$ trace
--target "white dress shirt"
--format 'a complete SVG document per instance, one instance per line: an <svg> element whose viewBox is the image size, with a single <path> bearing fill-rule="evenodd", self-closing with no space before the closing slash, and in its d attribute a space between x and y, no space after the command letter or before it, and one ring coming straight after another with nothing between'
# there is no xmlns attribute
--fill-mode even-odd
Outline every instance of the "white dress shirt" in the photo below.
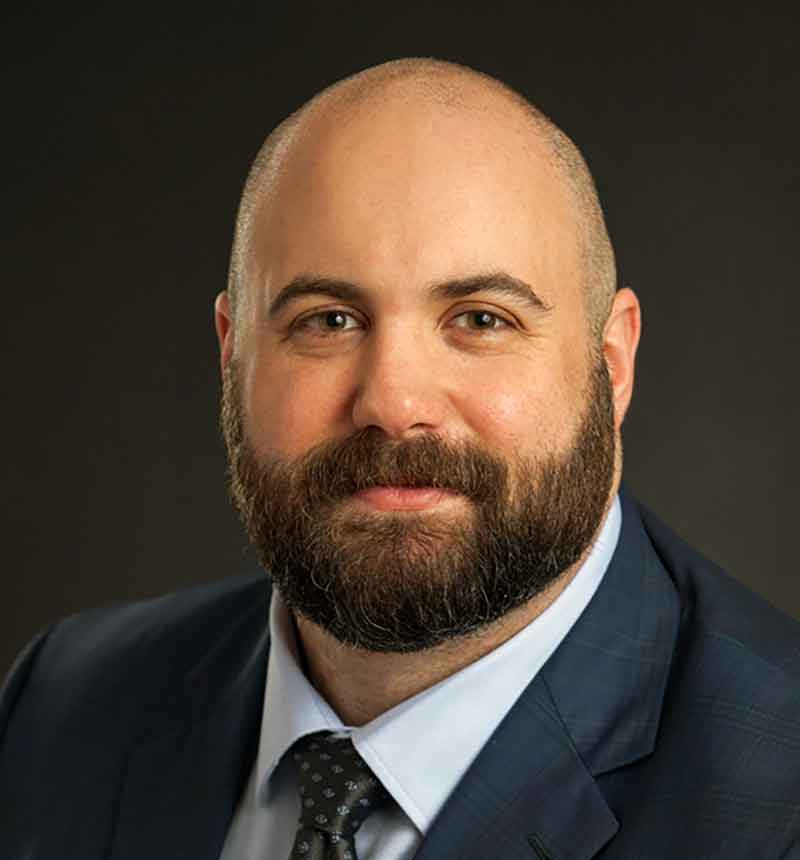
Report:
<svg viewBox="0 0 800 860"><path fill-rule="evenodd" d="M446 800L511 707L576 622L600 584L616 547L621 527L620 499L615 498L592 550L573 580L547 609L504 644L453 675L359 727L345 726L303 674L292 621L277 592L273 592L269 621L271 637L259 748L249 781L229 830L220 860L289 860L300 814L300 802L291 757L284 755L301 736L324 730L348 733L356 748L395 801L371 814L355 835L358 860L410 860Z"/></svg>

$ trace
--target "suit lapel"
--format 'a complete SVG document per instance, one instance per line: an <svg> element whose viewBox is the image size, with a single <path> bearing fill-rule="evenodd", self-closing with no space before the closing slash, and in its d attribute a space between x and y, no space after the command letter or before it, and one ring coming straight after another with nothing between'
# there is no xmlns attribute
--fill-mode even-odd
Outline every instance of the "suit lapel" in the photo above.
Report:
<svg viewBox="0 0 800 860"><path fill-rule="evenodd" d="M113 860L140 860L144 858L191 858L195 860L218 860L231 819L256 754L266 671L268 635L264 602L258 601L188 675L172 701L165 704L165 715L159 717L159 729L132 749L121 791L118 812L110 856Z"/></svg>
<svg viewBox="0 0 800 860"><path fill-rule="evenodd" d="M616 832L618 824L579 757L563 724L545 683L539 675L531 684L484 748L452 795L423 842L417 860L477 860L495 856L517 860L533 860L538 857L580 859L592 857Z"/></svg>
<svg viewBox="0 0 800 860"><path fill-rule="evenodd" d="M637 503L624 492L621 494L623 525L618 545L602 584L581 617L541 672L552 694L565 726L588 769L596 776L631 763L649 754L654 746L681 619L680 599L672 579L657 555L645 531Z"/></svg>
<svg viewBox="0 0 800 860"><path fill-rule="evenodd" d="M635 501L621 493L623 524L617 549L599 589L581 617L536 678L531 682L458 785L422 843L416 860L475 860L495 855L522 860L589 860L613 839L619 825L594 778L648 755L653 749L680 618L680 608L676 592L647 537Z"/></svg>

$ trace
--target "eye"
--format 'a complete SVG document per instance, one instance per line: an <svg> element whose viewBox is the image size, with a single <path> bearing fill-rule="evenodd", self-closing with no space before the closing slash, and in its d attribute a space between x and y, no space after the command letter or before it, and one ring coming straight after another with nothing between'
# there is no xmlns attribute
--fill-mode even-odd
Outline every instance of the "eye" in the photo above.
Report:
<svg viewBox="0 0 800 860"><path fill-rule="evenodd" d="M473 309L457 315L453 320L465 320L466 324L455 323L457 328L466 329L472 332L496 332L512 326L510 322L498 314L482 309Z"/></svg>
<svg viewBox="0 0 800 860"><path fill-rule="evenodd" d="M355 316L345 311L337 309L332 309L312 314L299 320L293 325L292 329L318 336L326 337L341 332L349 331L362 326ZM357 326L347 325L348 320L354 321Z"/></svg>

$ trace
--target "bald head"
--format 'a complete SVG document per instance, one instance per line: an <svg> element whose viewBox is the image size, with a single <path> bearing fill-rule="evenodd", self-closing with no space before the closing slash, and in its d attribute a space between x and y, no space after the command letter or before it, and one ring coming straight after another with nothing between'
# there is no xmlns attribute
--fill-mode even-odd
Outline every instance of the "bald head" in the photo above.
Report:
<svg viewBox="0 0 800 860"><path fill-rule="evenodd" d="M570 139L522 95L492 77L457 64L426 58L397 60L373 67L336 83L319 93L284 121L266 138L250 170L240 204L229 271L228 291L234 314L245 293L252 253L251 241L256 214L275 196L279 178L303 144L324 123L342 124L357 112L378 118L382 112L404 109L448 112L470 110L496 125L498 112L510 122L523 125L529 135L531 157L545 157L559 178L570 209L581 265L581 279L586 317L595 342L599 342L616 290L615 260L594 183L582 155Z"/></svg>

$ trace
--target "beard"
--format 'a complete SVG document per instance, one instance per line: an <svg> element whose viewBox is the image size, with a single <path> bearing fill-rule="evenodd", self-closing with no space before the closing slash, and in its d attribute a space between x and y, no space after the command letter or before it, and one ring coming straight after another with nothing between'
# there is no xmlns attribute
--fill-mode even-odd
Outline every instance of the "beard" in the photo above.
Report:
<svg viewBox="0 0 800 860"><path fill-rule="evenodd" d="M502 458L471 442L449 440L431 433L400 442L390 441L378 427L367 428L346 439L323 442L295 460L257 455L245 431L238 366L232 361L223 377L221 427L228 451L230 491L257 556L289 610L310 620L347 646L377 652L409 653L428 649L457 638L474 635L543 592L584 555L602 523L614 477L616 441L611 383L602 355L594 359L579 427L567 449L531 458ZM371 512L348 501L353 492L377 486L432 487L456 491L466 499L466 511Z"/></svg>

